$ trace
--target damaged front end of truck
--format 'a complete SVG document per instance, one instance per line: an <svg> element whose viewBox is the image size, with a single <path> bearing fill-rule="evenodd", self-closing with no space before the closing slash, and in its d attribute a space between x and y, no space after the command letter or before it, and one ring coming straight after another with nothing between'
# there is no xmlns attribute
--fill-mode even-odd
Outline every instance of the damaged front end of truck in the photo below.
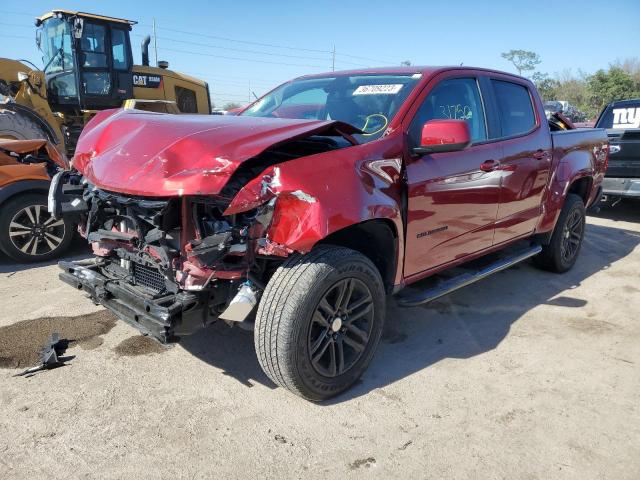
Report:
<svg viewBox="0 0 640 480"><path fill-rule="evenodd" d="M289 121L286 129L280 121L258 121L241 127L237 119L222 119L212 126L196 119L174 120L165 116L120 112L89 125L80 140L74 162L75 170L60 172L52 181L48 207L55 217L68 216L78 223L80 233L92 246L94 259L74 262L60 262L60 279L85 292L95 303L104 305L130 324L164 342L174 341L220 319L249 326L261 294L274 270L291 254L304 253L325 235L329 221L323 217L313 192L306 191L280 170L282 165L298 158L338 151L358 144L351 135L356 129L340 122ZM144 138L159 143L152 148L140 146ZM244 129L244 142L237 132Z"/></svg>

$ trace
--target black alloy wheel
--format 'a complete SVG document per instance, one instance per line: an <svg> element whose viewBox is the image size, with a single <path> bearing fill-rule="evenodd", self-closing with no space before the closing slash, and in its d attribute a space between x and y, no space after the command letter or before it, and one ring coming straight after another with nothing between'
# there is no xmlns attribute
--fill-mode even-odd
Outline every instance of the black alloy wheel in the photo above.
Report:
<svg viewBox="0 0 640 480"><path fill-rule="evenodd" d="M361 281L355 278L346 278L333 285L324 295L320 301L312 317L312 322L308 337L308 348L311 364L318 373L327 377L335 377L343 374L351 368L360 358L365 350L371 336L374 314L373 298L367 286Z"/></svg>

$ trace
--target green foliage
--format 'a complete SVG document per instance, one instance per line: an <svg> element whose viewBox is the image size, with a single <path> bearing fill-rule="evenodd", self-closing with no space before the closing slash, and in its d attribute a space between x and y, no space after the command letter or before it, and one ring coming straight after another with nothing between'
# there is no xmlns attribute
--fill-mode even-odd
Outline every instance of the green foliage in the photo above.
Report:
<svg viewBox="0 0 640 480"><path fill-rule="evenodd" d="M607 70L602 69L589 76L580 70L576 75L568 69L551 77L547 73L536 72L532 75L532 79L544 101L559 100L566 101L586 114L587 118L594 119L605 106L612 101L636 98L640 98L640 58L635 58L614 61Z"/></svg>
<svg viewBox="0 0 640 480"><path fill-rule="evenodd" d="M513 50L502 53L502 57L511 62L518 71L521 76L523 71L531 71L535 69L537 65L541 63L541 59L537 53L531 51L521 50Z"/></svg>
<svg viewBox="0 0 640 480"><path fill-rule="evenodd" d="M607 71L601 69L587 78L588 96L588 102L590 107L597 111L601 110L604 106L613 101L640 97L640 82L634 80L631 74L616 66L613 66Z"/></svg>
<svg viewBox="0 0 640 480"><path fill-rule="evenodd" d="M557 92L560 86L560 82L558 80L550 78L548 74L539 72L535 72L532 77L532 80L534 83L544 102L545 101L549 101L558 98Z"/></svg>

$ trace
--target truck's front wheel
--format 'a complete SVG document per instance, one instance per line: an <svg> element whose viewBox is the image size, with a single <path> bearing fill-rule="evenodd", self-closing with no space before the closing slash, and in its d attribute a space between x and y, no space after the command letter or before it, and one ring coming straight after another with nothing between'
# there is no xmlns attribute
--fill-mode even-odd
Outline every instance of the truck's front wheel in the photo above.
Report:
<svg viewBox="0 0 640 480"><path fill-rule="evenodd" d="M255 345L261 367L275 383L309 400L318 401L337 395L353 385L370 363L380 338L384 321L385 293L379 272L369 259L357 252L346 248L323 245L306 255L292 257L280 266L267 285L257 312L255 330Z"/></svg>

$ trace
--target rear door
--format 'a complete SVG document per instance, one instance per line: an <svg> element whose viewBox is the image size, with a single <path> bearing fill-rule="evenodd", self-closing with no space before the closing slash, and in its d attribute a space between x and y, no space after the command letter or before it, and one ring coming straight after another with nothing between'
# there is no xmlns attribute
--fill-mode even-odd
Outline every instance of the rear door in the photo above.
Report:
<svg viewBox="0 0 640 480"><path fill-rule="evenodd" d="M507 76L494 76L488 81L490 88L488 93L492 98L495 108L490 111L495 112L499 130L497 139L503 148L499 169L501 176L501 187L494 241L495 245L532 233L542 212L542 198L550 172L552 157L552 145L550 132L545 118L538 114L542 111L542 105L527 82Z"/></svg>
<svg viewBox="0 0 640 480"><path fill-rule="evenodd" d="M500 185L500 173L495 171L482 171L479 166L488 161L497 161L503 154L498 143L487 143L490 128L487 123L484 104L480 89L480 78L471 70L468 74L449 72L433 79L418 99L414 108L407 114L406 169L408 188L408 199L405 265L405 278L491 247L498 205ZM419 145L422 127L425 122L434 119L465 119L469 124L473 144L466 149L458 152L436 153L418 156L412 154L412 148Z"/></svg>

